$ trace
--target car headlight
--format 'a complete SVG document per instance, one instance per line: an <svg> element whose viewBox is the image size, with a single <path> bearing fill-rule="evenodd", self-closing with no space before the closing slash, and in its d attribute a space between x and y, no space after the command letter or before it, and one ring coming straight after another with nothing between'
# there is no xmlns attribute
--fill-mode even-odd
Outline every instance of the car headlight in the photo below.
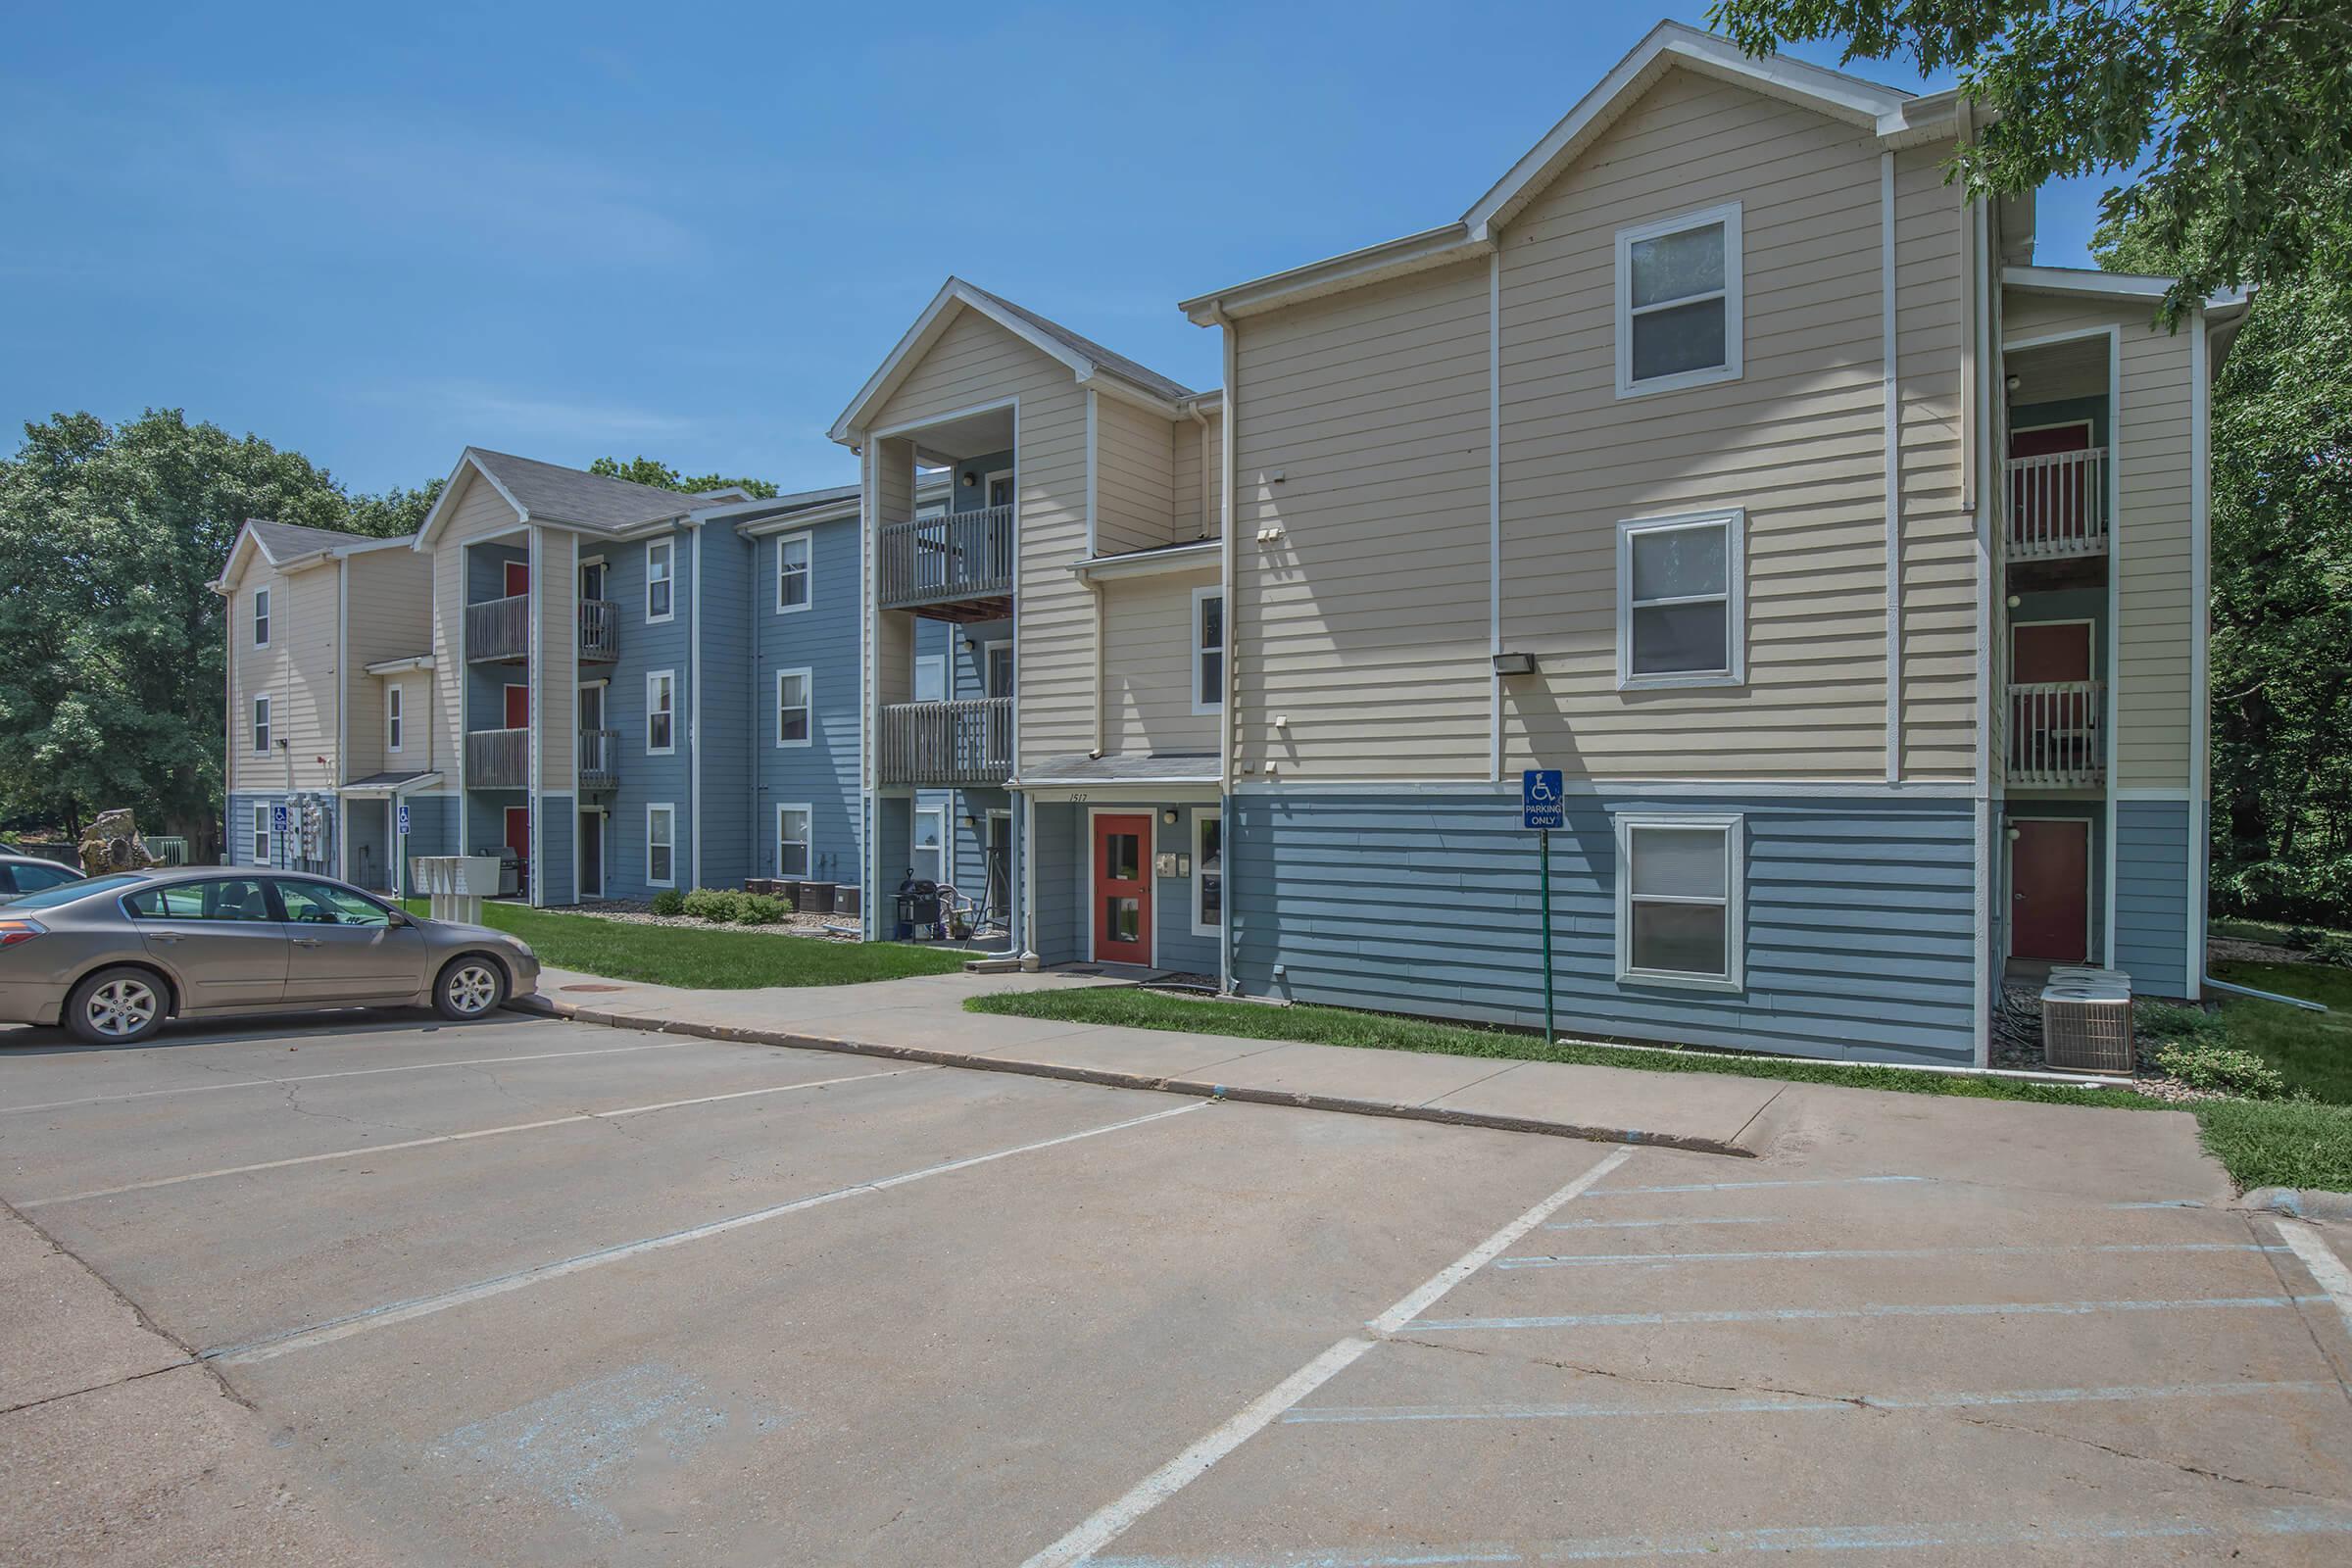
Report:
<svg viewBox="0 0 2352 1568"><path fill-rule="evenodd" d="M535 962L537 961L535 953L527 943L515 938L513 944L522 956Z"/></svg>

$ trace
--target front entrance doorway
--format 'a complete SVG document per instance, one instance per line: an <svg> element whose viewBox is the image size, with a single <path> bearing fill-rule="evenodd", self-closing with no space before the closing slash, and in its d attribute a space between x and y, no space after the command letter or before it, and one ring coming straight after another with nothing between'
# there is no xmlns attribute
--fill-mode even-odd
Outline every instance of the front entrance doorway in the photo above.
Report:
<svg viewBox="0 0 2352 1568"><path fill-rule="evenodd" d="M1093 956L1097 961L1150 965L1152 954L1149 848L1152 823L1151 814L1102 813L1093 817Z"/></svg>
<svg viewBox="0 0 2352 1568"><path fill-rule="evenodd" d="M605 823L607 814L600 810L583 810L578 813L576 832L579 857L579 896L584 899L602 898L604 894Z"/></svg>
<svg viewBox="0 0 2352 1568"><path fill-rule="evenodd" d="M504 843L514 855L517 864L517 893L527 901L530 887L529 876L530 865L529 853L530 837L528 808L524 807L506 807L504 810Z"/></svg>
<svg viewBox="0 0 2352 1568"><path fill-rule="evenodd" d="M2083 962L2088 958L2090 824L2087 820L2017 818L2010 823L2017 836L2011 841L2012 927L2011 949L2014 956L2060 962Z"/></svg>

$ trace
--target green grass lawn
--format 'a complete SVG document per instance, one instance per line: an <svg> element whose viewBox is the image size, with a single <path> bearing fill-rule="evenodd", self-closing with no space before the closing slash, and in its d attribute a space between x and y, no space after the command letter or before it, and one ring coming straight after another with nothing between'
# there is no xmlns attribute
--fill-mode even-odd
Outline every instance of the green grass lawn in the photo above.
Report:
<svg viewBox="0 0 2352 1568"><path fill-rule="evenodd" d="M1915 1094L2127 1109L2164 1109L2166 1103L2129 1091L2084 1089L1764 1056L1624 1051L1605 1047L1548 1044L1534 1035L1334 1008L1196 1001L1127 987L1077 991L1002 994L969 999L967 1009L1009 1015L1279 1041L1294 1041L1486 1057L1567 1062L1651 1072L1705 1072ZM2194 1104L2202 1141L2241 1190L2271 1185L2352 1190L2352 1108L2307 1103L2218 1101Z"/></svg>
<svg viewBox="0 0 2352 1568"><path fill-rule="evenodd" d="M2290 931L2313 930L2344 935L2352 935L2333 928L2235 917L2216 917L2209 921L2208 935L2214 939L2242 941L2291 947L2298 945L2287 940Z"/></svg>
<svg viewBox="0 0 2352 1568"><path fill-rule="evenodd" d="M2290 1088L2300 1088L2318 1101L2352 1106L2352 969L2321 964L2286 964L2224 961L2212 967L2216 979L2320 1003L2335 1010L2324 1014L2251 999L2221 998L2231 1043L2259 1052L2285 1075Z"/></svg>
<svg viewBox="0 0 2352 1568"><path fill-rule="evenodd" d="M483 923L528 942L544 964L607 977L698 989L722 990L848 984L956 971L966 955L902 944L840 942L731 929L653 926L490 902L484 904ZM412 900L407 906L417 914L428 913L425 901Z"/></svg>

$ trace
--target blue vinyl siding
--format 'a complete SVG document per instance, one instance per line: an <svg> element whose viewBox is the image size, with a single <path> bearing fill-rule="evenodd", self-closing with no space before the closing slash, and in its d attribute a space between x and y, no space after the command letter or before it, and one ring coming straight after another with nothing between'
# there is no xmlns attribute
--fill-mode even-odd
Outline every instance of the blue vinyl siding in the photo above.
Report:
<svg viewBox="0 0 2352 1568"><path fill-rule="evenodd" d="M346 845L348 881L365 888L388 893L392 886L394 849L391 843L391 805L383 798L350 798L340 802Z"/></svg>
<svg viewBox="0 0 2352 1568"><path fill-rule="evenodd" d="M449 794L436 795L412 795L402 798L411 810L411 830L406 849L407 858L412 861L418 857L457 855L457 796Z"/></svg>
<svg viewBox="0 0 2352 1568"><path fill-rule="evenodd" d="M1215 975L1219 966L1215 936L1195 936L1193 926L1194 880L1199 874L1199 865L1193 864L1190 877L1155 877L1155 956L1158 968ZM1187 807L1178 808L1178 822L1171 827L1162 820L1163 808L1153 811L1156 853L1192 856L1196 813L1216 808Z"/></svg>
<svg viewBox="0 0 2352 1568"><path fill-rule="evenodd" d="M653 802L672 805L675 886L682 891L693 886L693 809L689 773L692 751L692 535L682 530L664 537L674 540L672 618L649 624L645 614L647 541L601 544L592 552L606 556L608 596L619 606L618 661L608 668L607 722L617 734L616 788L606 798L612 811L606 896L643 902L660 890L647 882L646 807ZM656 669L673 672L673 753L661 757L647 752L647 675Z"/></svg>
<svg viewBox="0 0 2352 1568"><path fill-rule="evenodd" d="M747 772L755 781L747 813L759 838L750 851L751 875L777 875L776 808L785 804L808 804L812 810L810 874L814 879L854 885L861 880L862 847L858 807L861 681L859 672L861 542L856 518L811 524L811 541L810 596L808 609L780 613L775 606L779 537L759 538L756 560L746 569L753 586L749 615L754 652L747 713L756 712ZM804 668L810 670L812 709L808 747L776 746L777 671ZM893 893L905 864L883 859L882 877ZM711 759L706 754L706 783Z"/></svg>
<svg viewBox="0 0 2352 1568"><path fill-rule="evenodd" d="M750 673L758 544L724 528L706 528L697 534L696 559L700 577L690 585L689 600L699 599L702 696L699 707L689 702L690 735L699 740L702 762L695 815L700 828L700 881L706 886L736 888L761 864L754 850L770 836L755 824L749 749L759 729L746 687Z"/></svg>
<svg viewBox="0 0 2352 1568"><path fill-rule="evenodd" d="M1973 1059L1975 1007L1972 812L1967 802L1946 800L1746 798L1731 793L1706 798L1571 795L1566 830L1552 834L1553 953L1559 1027L1564 1033L1738 1047L1818 1057L1960 1062ZM1240 794L1227 803L1226 885L1237 990L1396 1011L1540 1026L1542 1002L1537 838L1519 828L1515 797L1468 787L1459 793ZM1616 979L1614 812L1744 812L1746 988L1733 995L1648 986Z"/></svg>
<svg viewBox="0 0 2352 1568"><path fill-rule="evenodd" d="M540 801L537 833L541 864L537 886L541 904L558 906L577 903L573 848L577 815L575 799L569 795L544 795Z"/></svg>
<svg viewBox="0 0 2352 1568"><path fill-rule="evenodd" d="M2188 994L2187 947L2189 923L2190 806L2185 801L2124 801L2117 804L2116 963L2131 975L2136 995L2182 998Z"/></svg>
<svg viewBox="0 0 2352 1568"><path fill-rule="evenodd" d="M1086 827L1085 807L1066 804L1040 804L1034 807L1035 842L1027 847L1034 858L1033 875L1038 906L1035 912L1036 944L1040 961L1049 964L1085 959L1088 946L1078 880L1086 859L1082 845Z"/></svg>

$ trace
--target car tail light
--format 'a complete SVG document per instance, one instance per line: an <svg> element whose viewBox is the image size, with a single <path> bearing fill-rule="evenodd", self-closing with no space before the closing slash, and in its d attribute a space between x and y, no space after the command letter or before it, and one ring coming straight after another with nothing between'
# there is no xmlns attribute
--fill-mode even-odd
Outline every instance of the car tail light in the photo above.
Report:
<svg viewBox="0 0 2352 1568"><path fill-rule="evenodd" d="M45 932L45 928L34 920L21 918L17 919L0 919L0 948L9 948L30 941Z"/></svg>

